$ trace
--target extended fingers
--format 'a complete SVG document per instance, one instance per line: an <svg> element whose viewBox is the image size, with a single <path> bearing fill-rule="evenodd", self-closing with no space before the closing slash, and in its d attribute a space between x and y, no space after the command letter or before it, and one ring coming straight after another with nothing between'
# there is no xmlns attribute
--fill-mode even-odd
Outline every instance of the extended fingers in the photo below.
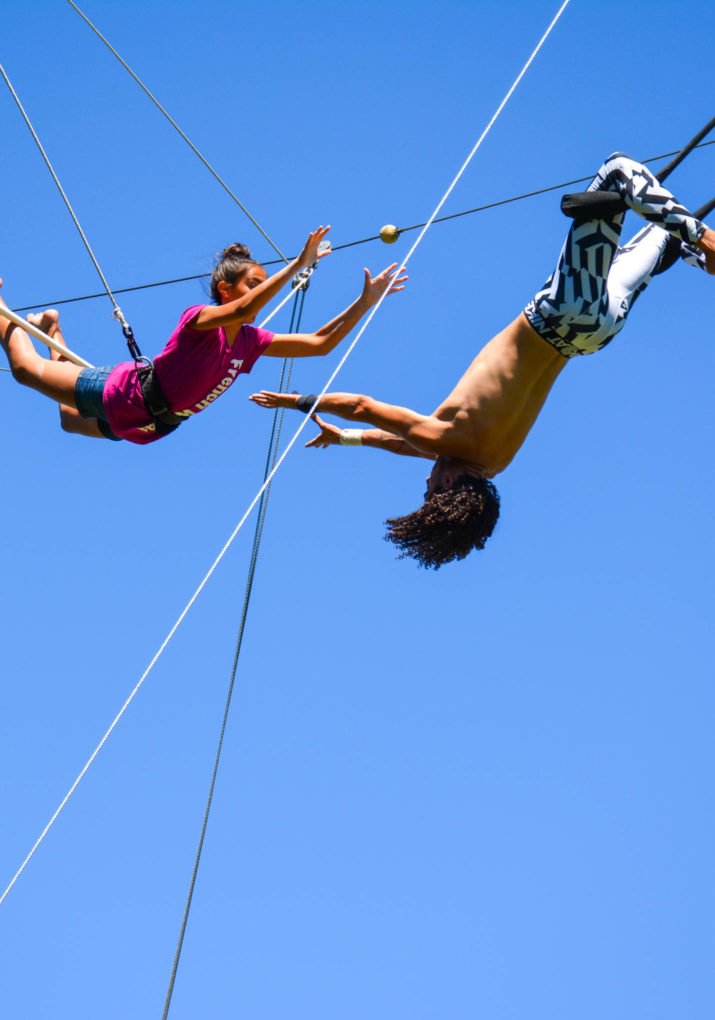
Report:
<svg viewBox="0 0 715 1020"><path fill-rule="evenodd" d="M249 396L249 400L253 401L261 406L271 406L271 402L275 400L278 396L278 394L267 391L259 391L261 392Z"/></svg>

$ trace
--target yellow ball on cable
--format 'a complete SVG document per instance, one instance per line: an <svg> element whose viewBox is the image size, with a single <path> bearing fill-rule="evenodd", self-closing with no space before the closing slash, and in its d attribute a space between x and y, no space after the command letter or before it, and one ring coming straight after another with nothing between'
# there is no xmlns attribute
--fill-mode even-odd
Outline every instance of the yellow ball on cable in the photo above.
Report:
<svg viewBox="0 0 715 1020"><path fill-rule="evenodd" d="M400 233L399 229L394 224L385 224L380 230L380 237L384 243L391 244L398 240Z"/></svg>

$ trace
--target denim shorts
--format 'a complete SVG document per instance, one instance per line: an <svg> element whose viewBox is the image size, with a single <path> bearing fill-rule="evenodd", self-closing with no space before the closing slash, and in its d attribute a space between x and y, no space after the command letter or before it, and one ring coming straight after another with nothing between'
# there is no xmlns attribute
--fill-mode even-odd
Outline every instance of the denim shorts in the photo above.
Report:
<svg viewBox="0 0 715 1020"><path fill-rule="evenodd" d="M109 425L103 401L103 393L106 381L114 366L106 366L98 368L85 368L81 370L77 378L74 392L76 408L81 416L87 418L97 418L99 429L106 438L115 441L120 441L120 437L115 436Z"/></svg>

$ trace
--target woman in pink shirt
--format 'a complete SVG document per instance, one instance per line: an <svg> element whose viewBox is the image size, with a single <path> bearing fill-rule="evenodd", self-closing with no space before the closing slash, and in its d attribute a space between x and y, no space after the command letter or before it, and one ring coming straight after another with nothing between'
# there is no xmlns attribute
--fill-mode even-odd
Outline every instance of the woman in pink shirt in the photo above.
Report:
<svg viewBox="0 0 715 1020"><path fill-rule="evenodd" d="M317 251L330 227L321 227L311 233L299 257L269 278L262 266L254 261L245 245L232 244L220 256L212 276L211 293L216 304L193 306L185 311L163 350L155 359L151 393L141 379L141 363L130 361L102 368L80 368L52 351L49 359L38 355L28 334L0 314L0 338L15 380L59 402L62 429L81 435L146 444L161 438L190 416L201 411L227 390L239 374L248 374L261 353L277 357L302 357L329 354L384 293L402 290L407 276L395 278L395 263L373 278L366 269L362 295L345 310L317 331L309 334L277 334L251 325L259 312L297 272L312 265L326 253ZM29 321L62 343L58 312L49 309L42 315L27 316ZM157 417L157 392L166 411Z"/></svg>

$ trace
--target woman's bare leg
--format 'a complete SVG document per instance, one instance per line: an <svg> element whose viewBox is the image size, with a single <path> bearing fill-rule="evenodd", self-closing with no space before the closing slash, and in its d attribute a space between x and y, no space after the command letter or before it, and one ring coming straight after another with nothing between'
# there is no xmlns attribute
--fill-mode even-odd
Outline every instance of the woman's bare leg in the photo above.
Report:
<svg viewBox="0 0 715 1020"><path fill-rule="evenodd" d="M59 406L61 427L65 432L97 438L105 438L100 429L96 418L83 418L75 407L61 402ZM33 312L27 316L28 322L40 329L50 337L66 347L59 322L59 314L55 309L50 309L41 314ZM49 355L51 361L69 364L62 354L50 348Z"/></svg>
<svg viewBox="0 0 715 1020"><path fill-rule="evenodd" d="M28 333L3 316L0 310L0 343L5 351L14 378L19 382L62 404L75 408L74 391L76 380L81 370L80 366L64 361L41 357L36 350ZM0 309L7 307L0 296ZM57 330L59 325L55 323Z"/></svg>

